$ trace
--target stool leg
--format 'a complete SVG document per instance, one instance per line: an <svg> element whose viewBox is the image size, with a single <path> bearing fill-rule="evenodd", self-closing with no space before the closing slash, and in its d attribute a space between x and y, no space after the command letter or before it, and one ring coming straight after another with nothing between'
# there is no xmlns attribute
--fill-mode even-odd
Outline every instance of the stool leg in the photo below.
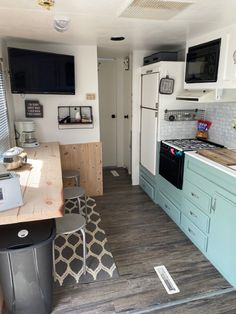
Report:
<svg viewBox="0 0 236 314"><path fill-rule="evenodd" d="M81 209L81 201L79 196L77 199L77 201L79 209L79 213L82 214Z"/></svg>
<svg viewBox="0 0 236 314"><path fill-rule="evenodd" d="M86 224L88 222L88 218L87 205L87 196L86 193L84 197L85 201L85 214Z"/></svg>
<svg viewBox="0 0 236 314"><path fill-rule="evenodd" d="M56 274L55 259L55 241L54 239L52 247L53 253L52 251L53 255L52 253L53 257L53 277L55 282L56 280Z"/></svg>
<svg viewBox="0 0 236 314"><path fill-rule="evenodd" d="M85 275L86 273L86 240L85 231L83 227L81 230L81 231L83 239L83 271Z"/></svg>
<svg viewBox="0 0 236 314"><path fill-rule="evenodd" d="M80 182L79 183L80 179L79 176L76 176L75 178L76 186L79 186Z"/></svg>

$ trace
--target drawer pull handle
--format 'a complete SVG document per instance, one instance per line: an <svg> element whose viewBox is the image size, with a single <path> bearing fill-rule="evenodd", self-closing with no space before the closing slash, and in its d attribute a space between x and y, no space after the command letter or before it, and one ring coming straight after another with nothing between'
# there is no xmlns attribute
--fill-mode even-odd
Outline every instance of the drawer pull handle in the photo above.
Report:
<svg viewBox="0 0 236 314"><path fill-rule="evenodd" d="M194 218L198 218L198 216L194 213L191 211L190 210L190 215L194 217Z"/></svg>
<svg viewBox="0 0 236 314"><path fill-rule="evenodd" d="M195 237L195 234L192 230L192 229L188 227L188 229L189 233L193 234Z"/></svg>
<svg viewBox="0 0 236 314"><path fill-rule="evenodd" d="M165 208L169 210L168 204L167 206L165 203L165 206L164 204Z"/></svg>
<svg viewBox="0 0 236 314"><path fill-rule="evenodd" d="M191 193L192 197L196 197L195 198L199 199L199 196L196 194L192 192Z"/></svg>
<svg viewBox="0 0 236 314"><path fill-rule="evenodd" d="M216 207L216 198L214 198L212 205L212 209L215 213Z"/></svg>

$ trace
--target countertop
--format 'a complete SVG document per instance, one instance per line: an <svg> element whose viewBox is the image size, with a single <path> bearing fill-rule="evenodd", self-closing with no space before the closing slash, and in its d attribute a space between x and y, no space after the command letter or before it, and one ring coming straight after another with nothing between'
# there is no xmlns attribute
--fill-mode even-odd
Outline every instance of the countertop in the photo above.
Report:
<svg viewBox="0 0 236 314"><path fill-rule="evenodd" d="M27 164L18 169L13 170L20 175L20 181L22 192L24 205L17 208L8 210L0 213L0 225L16 223L28 221L42 220L59 217L63 216L64 212L63 187L61 167L60 152L58 143L41 143L39 147L35 148L26 148L27 156Z"/></svg>
<svg viewBox="0 0 236 314"><path fill-rule="evenodd" d="M203 162L224 172L231 176L236 178L236 168L235 166L235 170L231 168L228 166L224 166L219 163L215 162L210 159L206 157L202 156L195 151L188 151L190 152L185 152L185 154L193 157L197 159L202 161Z"/></svg>

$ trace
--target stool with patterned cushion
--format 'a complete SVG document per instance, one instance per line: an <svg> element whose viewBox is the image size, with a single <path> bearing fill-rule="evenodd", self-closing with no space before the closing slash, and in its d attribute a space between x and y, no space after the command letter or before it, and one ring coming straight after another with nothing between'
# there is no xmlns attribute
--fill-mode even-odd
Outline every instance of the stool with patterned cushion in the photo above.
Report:
<svg viewBox="0 0 236 314"><path fill-rule="evenodd" d="M76 186L79 186L80 184L80 172L77 170L64 170L63 169L62 174L63 179L74 179L76 183Z"/></svg>
<svg viewBox="0 0 236 314"><path fill-rule="evenodd" d="M77 187L65 187L64 190L64 197L65 201L67 200L71 200L76 199L78 204L80 214L82 214L81 211L81 198L84 198L85 206L85 217L87 222L87 196L84 189L81 187L75 186Z"/></svg>
<svg viewBox="0 0 236 314"><path fill-rule="evenodd" d="M85 275L86 273L86 240L85 231L86 223L85 219L82 215L78 214L68 214L64 216L56 219L56 231L57 235L66 235L74 233L78 231L81 231L82 236L83 240L83 271ZM53 249L53 259L54 275L56 270L55 267L55 253Z"/></svg>

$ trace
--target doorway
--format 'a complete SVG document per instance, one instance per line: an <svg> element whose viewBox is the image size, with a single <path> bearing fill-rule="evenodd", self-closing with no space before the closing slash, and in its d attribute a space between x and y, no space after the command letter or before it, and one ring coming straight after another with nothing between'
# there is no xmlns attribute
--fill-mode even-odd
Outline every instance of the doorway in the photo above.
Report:
<svg viewBox="0 0 236 314"><path fill-rule="evenodd" d="M127 63L127 59L121 58L116 59L110 58L108 59L98 59L98 72L99 94L100 125L101 139L103 150L103 167L122 167L127 168L129 173L131 169L131 87L131 70L126 67Z"/></svg>

